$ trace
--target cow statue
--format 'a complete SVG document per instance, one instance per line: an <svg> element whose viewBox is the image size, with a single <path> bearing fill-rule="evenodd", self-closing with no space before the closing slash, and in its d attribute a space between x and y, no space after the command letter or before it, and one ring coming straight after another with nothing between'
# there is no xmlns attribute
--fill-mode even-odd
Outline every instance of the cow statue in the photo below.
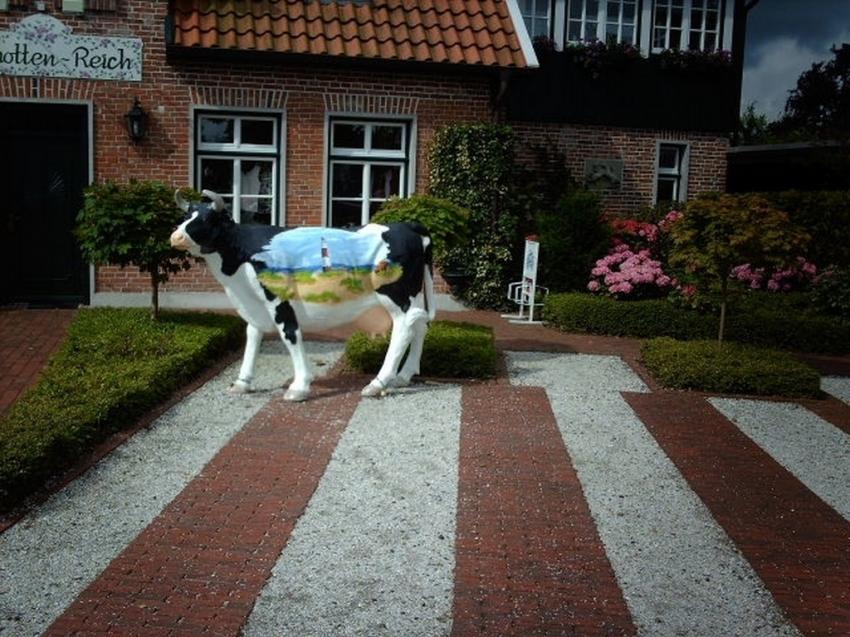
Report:
<svg viewBox="0 0 850 637"><path fill-rule="evenodd" d="M257 353L264 333L278 332L290 353L295 375L285 394L285 400L300 401L308 398L312 376L303 346L303 328L318 330L349 324L359 318L380 316L392 331L388 352L376 377L361 392L363 396L379 396L389 387L406 386L418 371L427 325L434 316L431 240L427 230L418 224L404 223L384 225L370 224L356 231L320 227L284 228L234 223L221 196L205 189L202 202L186 201L177 190L175 201L187 216L170 237L172 246L204 259L247 325L247 341L239 376L230 389L237 392L251 391ZM409 354L400 370L400 363L409 346Z"/></svg>

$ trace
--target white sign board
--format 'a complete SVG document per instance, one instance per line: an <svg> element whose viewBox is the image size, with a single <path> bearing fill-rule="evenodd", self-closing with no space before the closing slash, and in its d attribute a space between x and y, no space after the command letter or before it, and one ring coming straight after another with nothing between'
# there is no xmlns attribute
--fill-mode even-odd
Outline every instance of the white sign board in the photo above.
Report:
<svg viewBox="0 0 850 637"><path fill-rule="evenodd" d="M77 78L105 80L142 81L142 52L143 44L141 38L118 38L95 36L77 36L72 34L72 29L50 15L34 14L23 19L5 32L0 32L0 75L10 75Z"/></svg>

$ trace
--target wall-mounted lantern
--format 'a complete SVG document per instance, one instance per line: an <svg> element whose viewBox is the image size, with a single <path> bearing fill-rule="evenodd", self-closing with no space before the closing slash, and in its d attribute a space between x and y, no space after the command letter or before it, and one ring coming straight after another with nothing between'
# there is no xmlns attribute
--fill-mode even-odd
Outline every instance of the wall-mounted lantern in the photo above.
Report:
<svg viewBox="0 0 850 637"><path fill-rule="evenodd" d="M138 143L144 139L148 131L148 114L142 108L138 97L136 97L132 108L124 115L129 136L134 143Z"/></svg>

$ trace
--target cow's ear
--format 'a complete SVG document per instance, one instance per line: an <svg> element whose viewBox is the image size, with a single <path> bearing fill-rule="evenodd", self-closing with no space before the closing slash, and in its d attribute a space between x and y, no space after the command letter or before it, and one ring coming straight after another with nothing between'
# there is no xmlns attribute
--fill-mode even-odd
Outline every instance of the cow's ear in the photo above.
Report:
<svg viewBox="0 0 850 637"><path fill-rule="evenodd" d="M184 213L188 213L190 205L189 201L183 198L180 188L175 191L175 202L178 208L180 208Z"/></svg>

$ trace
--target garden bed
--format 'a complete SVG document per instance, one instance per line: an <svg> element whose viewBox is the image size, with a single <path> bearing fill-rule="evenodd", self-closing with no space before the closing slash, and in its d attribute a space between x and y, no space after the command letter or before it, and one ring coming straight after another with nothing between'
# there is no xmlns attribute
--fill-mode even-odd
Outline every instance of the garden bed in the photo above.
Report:
<svg viewBox="0 0 850 637"><path fill-rule="evenodd" d="M241 342L244 324L236 317L217 314L181 313L164 312L159 321L151 321L149 309L122 309L100 308L80 311L70 327L67 340L48 364L38 384L25 394L0 420L0 509L7 509L27 494L43 485L47 479L68 467L84 453L111 433L133 424L134 419L165 398L214 360Z"/></svg>
<svg viewBox="0 0 850 637"><path fill-rule="evenodd" d="M421 362L421 375L429 377L452 378L490 378L495 376L498 357L491 328L467 323L444 321L436 321L430 324L425 340ZM389 343L389 336L371 337L362 332L357 332L347 342L345 354L349 366L356 370L373 374L378 372L384 359Z"/></svg>
<svg viewBox="0 0 850 637"><path fill-rule="evenodd" d="M784 352L735 343L720 344L716 341L695 341L685 342L667 338L657 338L642 344L641 351L644 364L656 380L666 388L697 390L720 393L777 396L797 398L804 397L821 397L820 377L817 371Z"/></svg>

